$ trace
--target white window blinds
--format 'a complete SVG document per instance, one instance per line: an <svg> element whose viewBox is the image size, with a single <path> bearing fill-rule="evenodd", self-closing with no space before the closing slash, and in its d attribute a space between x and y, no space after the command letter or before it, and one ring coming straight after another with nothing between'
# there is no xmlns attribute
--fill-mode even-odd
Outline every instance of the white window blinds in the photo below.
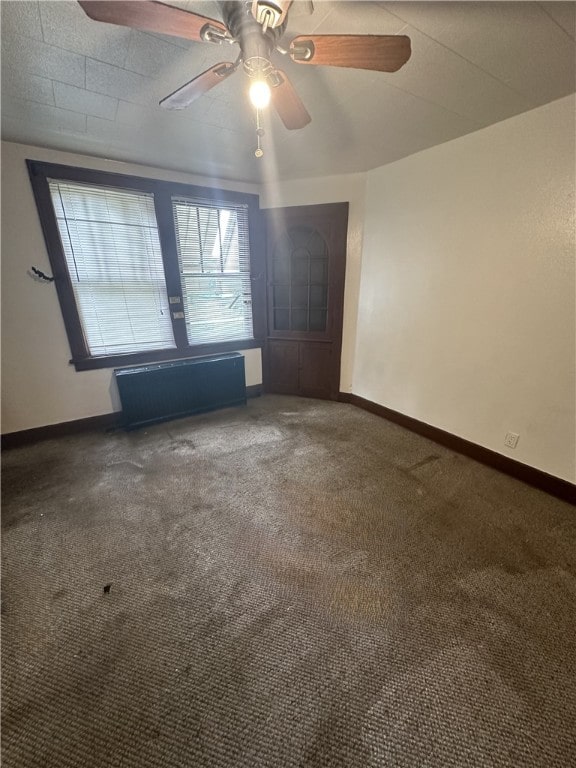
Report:
<svg viewBox="0 0 576 768"><path fill-rule="evenodd" d="M187 331L189 344L253 339L250 267L250 254L247 207L242 205L224 204L217 206L209 202L173 197L173 211Z"/></svg>
<svg viewBox="0 0 576 768"><path fill-rule="evenodd" d="M87 345L92 356L121 354L175 347L156 220L153 194L65 181L48 180L64 252Z"/></svg>

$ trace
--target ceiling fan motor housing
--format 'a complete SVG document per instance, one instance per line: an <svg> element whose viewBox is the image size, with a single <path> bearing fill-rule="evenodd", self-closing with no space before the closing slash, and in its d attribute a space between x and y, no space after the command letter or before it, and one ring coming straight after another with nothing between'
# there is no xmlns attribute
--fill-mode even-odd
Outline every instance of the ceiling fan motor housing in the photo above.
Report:
<svg viewBox="0 0 576 768"><path fill-rule="evenodd" d="M285 23L275 28L268 27L265 31L252 14L250 1L238 3L233 0L227 0L221 4L224 21L233 37L237 40L241 50L241 56L244 69L250 77L266 77L275 69L270 60L277 41L284 34Z"/></svg>

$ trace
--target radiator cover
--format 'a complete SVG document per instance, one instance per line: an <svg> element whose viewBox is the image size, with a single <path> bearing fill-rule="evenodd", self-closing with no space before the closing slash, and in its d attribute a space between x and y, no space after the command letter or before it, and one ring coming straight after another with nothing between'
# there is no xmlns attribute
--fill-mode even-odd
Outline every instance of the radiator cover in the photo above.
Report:
<svg viewBox="0 0 576 768"><path fill-rule="evenodd" d="M122 405L123 423L127 430L188 415L230 406L246 404L246 394L244 358L240 353L229 353L158 364L116 369L114 373Z"/></svg>

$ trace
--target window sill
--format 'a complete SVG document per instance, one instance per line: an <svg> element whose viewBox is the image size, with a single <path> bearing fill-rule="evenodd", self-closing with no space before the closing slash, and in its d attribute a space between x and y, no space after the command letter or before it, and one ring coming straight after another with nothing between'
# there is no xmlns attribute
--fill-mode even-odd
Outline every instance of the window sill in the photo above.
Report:
<svg viewBox="0 0 576 768"><path fill-rule="evenodd" d="M147 352L69 360L75 367L76 371L83 371L108 368L112 368L184 359L223 352L229 352L262 347L263 341L255 339L247 339L238 341L207 344L199 345L185 349L176 348Z"/></svg>

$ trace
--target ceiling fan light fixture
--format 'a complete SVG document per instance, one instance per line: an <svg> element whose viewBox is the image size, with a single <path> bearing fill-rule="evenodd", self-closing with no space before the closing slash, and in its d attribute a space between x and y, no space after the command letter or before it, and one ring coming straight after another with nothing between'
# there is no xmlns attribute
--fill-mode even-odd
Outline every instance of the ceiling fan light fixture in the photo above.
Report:
<svg viewBox="0 0 576 768"><path fill-rule="evenodd" d="M250 86L249 93L250 100L254 107L259 110L267 107L270 101L271 93L268 83L262 79L254 79Z"/></svg>

